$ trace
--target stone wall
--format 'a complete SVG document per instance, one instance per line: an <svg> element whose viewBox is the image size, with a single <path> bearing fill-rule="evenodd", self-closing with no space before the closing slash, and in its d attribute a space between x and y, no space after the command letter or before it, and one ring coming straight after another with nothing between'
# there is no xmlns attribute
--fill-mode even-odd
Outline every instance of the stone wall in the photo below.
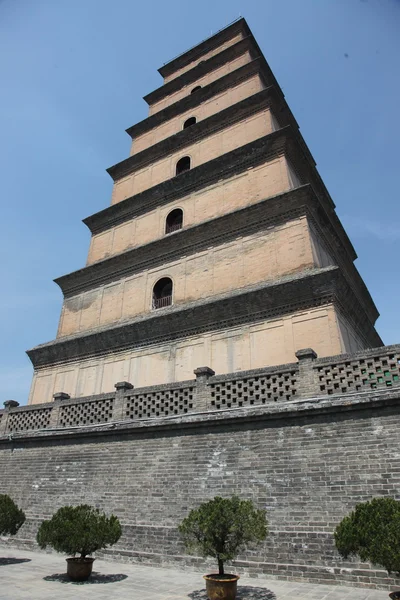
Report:
<svg viewBox="0 0 400 600"><path fill-rule="evenodd" d="M118 545L106 552L107 556L153 564L189 564L201 569L207 568L199 557L186 557L175 527L190 509L218 494L226 497L234 493L267 510L271 532L264 545L248 548L234 565L235 571L268 576L386 588L396 583L382 571L354 561L340 561L333 546L332 531L341 518L358 503L374 496L397 495L400 476L399 410L399 347L389 347L352 355L316 360L312 351L298 352L300 364L216 377L208 369L198 369L195 381L138 390L121 383L113 394L79 400L57 398L55 405L9 408L0 413L0 493L9 493L26 512L28 520L12 544L31 548L38 524L62 505L87 502L118 515L123 523L123 535ZM15 427L19 415L25 415L42 410L37 426ZM167 400L172 410L164 410Z"/></svg>

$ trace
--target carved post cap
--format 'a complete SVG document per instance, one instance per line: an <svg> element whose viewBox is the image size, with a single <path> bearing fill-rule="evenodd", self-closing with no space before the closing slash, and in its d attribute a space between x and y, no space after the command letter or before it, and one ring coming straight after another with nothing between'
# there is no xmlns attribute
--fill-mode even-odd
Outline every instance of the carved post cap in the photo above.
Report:
<svg viewBox="0 0 400 600"><path fill-rule="evenodd" d="M3 404L6 409L18 407L20 403L14 400L5 400Z"/></svg>
<svg viewBox="0 0 400 600"><path fill-rule="evenodd" d="M66 400L70 399L70 395L64 392L58 392L53 394L53 400L55 401L59 401Z"/></svg>
<svg viewBox="0 0 400 600"><path fill-rule="evenodd" d="M133 389L134 387L131 383L124 381L120 382L117 382L114 386L117 391L123 390L122 391Z"/></svg>
<svg viewBox="0 0 400 600"><path fill-rule="evenodd" d="M318 357L316 353L313 349L309 348L305 348L307 349L302 349L298 350L295 354L299 361L308 360L314 360Z"/></svg>
<svg viewBox="0 0 400 600"><path fill-rule="evenodd" d="M203 367L199 367L194 370L194 374L195 374L197 379L201 377L204 378L208 379L210 377L215 375L215 371L210 368L210 367L205 366Z"/></svg>

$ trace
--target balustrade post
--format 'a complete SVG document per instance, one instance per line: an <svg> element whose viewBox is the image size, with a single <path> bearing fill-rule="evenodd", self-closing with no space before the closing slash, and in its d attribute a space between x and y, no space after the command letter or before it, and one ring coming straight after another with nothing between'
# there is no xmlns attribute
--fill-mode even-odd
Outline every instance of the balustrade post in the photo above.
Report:
<svg viewBox="0 0 400 600"><path fill-rule="evenodd" d="M317 356L316 352L310 348L298 350L295 354L298 359L299 367L299 371L297 383L297 392L296 396L300 398L311 398L319 395L319 390L315 375L315 371L313 367Z"/></svg>
<svg viewBox="0 0 400 600"><path fill-rule="evenodd" d="M195 411L205 411L210 409L210 401L211 397L209 388L208 383L209 378L215 375L215 371L214 371L209 367L199 367L194 370L194 374L196 375L196 394Z"/></svg>
<svg viewBox="0 0 400 600"><path fill-rule="evenodd" d="M60 413L60 409L62 401L70 399L70 395L64 392L57 392L53 394L53 403L52 410L50 418L49 428L54 428L58 426L59 422Z"/></svg>
<svg viewBox="0 0 400 600"><path fill-rule="evenodd" d="M7 430L7 424L10 410L19 406L18 402L14 400L7 400L3 402L4 406L4 410L2 418L0 421L0 435L5 435Z"/></svg>
<svg viewBox="0 0 400 600"><path fill-rule="evenodd" d="M117 382L114 386L116 390L114 402L113 406L113 410L112 421L121 421L125 419L124 410L125 397L128 390L132 390L135 388L131 383L124 381L120 382Z"/></svg>

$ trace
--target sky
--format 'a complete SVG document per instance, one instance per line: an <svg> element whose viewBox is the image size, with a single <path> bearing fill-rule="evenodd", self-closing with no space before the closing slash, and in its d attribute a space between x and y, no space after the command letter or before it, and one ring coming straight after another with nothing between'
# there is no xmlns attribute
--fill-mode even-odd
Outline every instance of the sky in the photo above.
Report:
<svg viewBox="0 0 400 600"><path fill-rule="evenodd" d="M399 199L400 75L400 0L179 0L140 2L129 0L0 0L0 288L0 403L9 398L26 405L33 370L25 350L55 338L63 297L53 279L84 266L91 236L82 219L110 205L112 181L104 169L129 156L130 139L124 129L147 117L147 106L142 97L162 84L157 68L241 16L245 17L283 90L358 255L356 265L366 283L381 314L376 326L385 344L400 343L398 300L400 293L399 262L400 236Z"/></svg>

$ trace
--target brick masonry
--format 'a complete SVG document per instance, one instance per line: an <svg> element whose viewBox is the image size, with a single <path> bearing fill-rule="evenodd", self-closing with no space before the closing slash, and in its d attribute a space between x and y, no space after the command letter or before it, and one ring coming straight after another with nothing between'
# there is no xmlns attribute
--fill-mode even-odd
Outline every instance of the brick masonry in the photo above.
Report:
<svg viewBox="0 0 400 600"><path fill-rule="evenodd" d="M253 500L257 506L267 510L271 533L264 545L248 548L234 565L238 573L261 574L271 577L346 584L387 589L396 583L383 571L355 561L341 561L335 552L332 535L334 527L357 503L375 496L397 496L400 476L400 445L398 441L399 393L396 380L393 387L367 387L357 393L301 398L302 394L318 391L318 369L325 359L315 360L310 352L298 357L301 365L285 365L280 377L284 382L284 373L292 373L293 386L308 368L305 383L294 400L288 400L216 410L203 388L232 384L232 376L213 376L212 371L200 369L199 381L204 411L162 417L98 423L77 427L62 426L34 431L21 431L0 436L0 493L9 493L27 513L28 521L10 544L32 548L38 524L62 505L86 502L119 516L123 524L123 535L118 545L106 552L109 557L152 564L189 564L205 570L204 561L198 557L186 556L175 527L191 508L216 495L228 496L234 493ZM145 390L134 390L122 381L117 387L116 398L131 397L135 392L142 396ZM58 398L59 404L82 406L94 399L71 400ZM260 371L242 374L242 383L261 375ZM6 409L13 412L33 410L21 407ZM263 377L275 376L271 369L263 371ZM236 373L236 396L241 393ZM168 386L158 386L159 393L167 391ZM97 400L111 399L106 394ZM369 357L366 352L358 363ZM374 352L383 355L383 348ZM147 390L155 394L156 387Z"/></svg>

